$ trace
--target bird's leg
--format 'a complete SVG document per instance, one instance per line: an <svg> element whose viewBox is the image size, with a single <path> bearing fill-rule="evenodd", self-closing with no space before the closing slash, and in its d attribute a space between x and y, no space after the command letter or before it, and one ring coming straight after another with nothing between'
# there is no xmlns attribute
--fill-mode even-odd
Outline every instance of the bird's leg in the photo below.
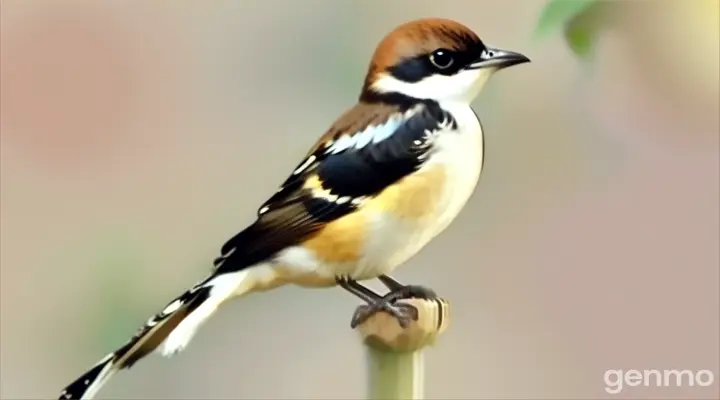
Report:
<svg viewBox="0 0 720 400"><path fill-rule="evenodd" d="M400 326L405 327L413 320L417 319L418 313L416 308L407 304L394 304L395 299L388 299L387 296L381 296L373 291L354 280L343 278L337 278L338 285L366 302L368 304L359 306L355 311L351 320L351 328L354 328L366 321L374 314L381 311L387 312L397 319Z"/></svg>
<svg viewBox="0 0 720 400"><path fill-rule="evenodd" d="M397 300L413 298L426 299L433 299L437 298L436 293L431 289L422 286L414 285L404 285L388 275L381 275L377 278L391 291L383 297L391 299L389 300L393 302Z"/></svg>
<svg viewBox="0 0 720 400"><path fill-rule="evenodd" d="M383 298L381 296L372 290L362 285L356 281L344 278L337 278L336 280L339 286L356 296L365 302L371 304Z"/></svg>
<svg viewBox="0 0 720 400"><path fill-rule="evenodd" d="M381 275L377 278L391 291L396 291L404 287L406 285L404 285L388 275Z"/></svg>

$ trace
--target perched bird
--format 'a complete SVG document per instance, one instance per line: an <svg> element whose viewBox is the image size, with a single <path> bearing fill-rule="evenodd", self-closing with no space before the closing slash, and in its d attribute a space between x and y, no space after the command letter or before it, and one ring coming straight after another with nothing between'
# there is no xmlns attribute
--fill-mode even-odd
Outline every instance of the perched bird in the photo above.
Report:
<svg viewBox="0 0 720 400"><path fill-rule="evenodd" d="M170 356L185 348L201 324L229 299L291 283L308 287L340 286L363 300L351 323L353 327L377 311L390 312L404 327L418 311L396 299L435 296L431 290L418 286L400 284L388 275L447 227L464 206L475 189L483 166L484 143L481 125L470 104L493 73L501 69L530 61L521 54L486 46L473 31L455 21L442 19L421 19L398 26L380 42L372 58L357 104L341 115L309 151L274 195L259 208L256 221L224 243L210 275L172 301L151 319L123 346L109 354L62 391L59 399L90 399L117 370L128 368L154 350ZM357 282L378 277L391 291L381 296Z"/></svg>

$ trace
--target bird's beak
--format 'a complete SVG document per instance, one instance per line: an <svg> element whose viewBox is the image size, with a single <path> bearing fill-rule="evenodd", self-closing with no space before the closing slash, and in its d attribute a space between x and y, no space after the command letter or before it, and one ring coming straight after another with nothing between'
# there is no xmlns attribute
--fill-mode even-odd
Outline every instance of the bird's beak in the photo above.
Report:
<svg viewBox="0 0 720 400"><path fill-rule="evenodd" d="M530 62L530 59L519 53L501 49L488 47L485 51L483 51L477 60L467 66L467 69L471 69L490 68L501 69L515 65Z"/></svg>

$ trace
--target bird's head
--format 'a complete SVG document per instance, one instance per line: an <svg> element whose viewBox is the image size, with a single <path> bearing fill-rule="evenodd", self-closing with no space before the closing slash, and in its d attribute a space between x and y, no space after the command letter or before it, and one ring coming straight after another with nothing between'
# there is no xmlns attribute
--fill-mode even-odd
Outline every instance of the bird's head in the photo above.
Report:
<svg viewBox="0 0 720 400"><path fill-rule="evenodd" d="M475 33L465 26L452 20L442 19L419 19L401 25L387 35L379 44L373 56L365 81L361 98L368 98L380 95L402 95L413 98L448 102L469 103L476 97L487 80L495 72L501 69L530 61L527 57L518 53L486 46Z"/></svg>

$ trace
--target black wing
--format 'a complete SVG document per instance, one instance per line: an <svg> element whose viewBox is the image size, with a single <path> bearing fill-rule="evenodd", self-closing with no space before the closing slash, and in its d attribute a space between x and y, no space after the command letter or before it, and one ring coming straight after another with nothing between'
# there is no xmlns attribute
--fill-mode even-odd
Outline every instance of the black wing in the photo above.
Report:
<svg viewBox="0 0 720 400"><path fill-rule="evenodd" d="M256 222L226 242L221 249L222 255L214 261L218 273L236 271L270 258L278 251L306 240L328 223L352 212L361 205L363 199L374 196L387 187L413 172L422 165L430 149L428 142L428 134L449 123L454 124L453 118L436 104L424 104L409 117L398 114L386 119L383 123L352 134L340 133L324 138L305 159L274 195L260 207Z"/></svg>

